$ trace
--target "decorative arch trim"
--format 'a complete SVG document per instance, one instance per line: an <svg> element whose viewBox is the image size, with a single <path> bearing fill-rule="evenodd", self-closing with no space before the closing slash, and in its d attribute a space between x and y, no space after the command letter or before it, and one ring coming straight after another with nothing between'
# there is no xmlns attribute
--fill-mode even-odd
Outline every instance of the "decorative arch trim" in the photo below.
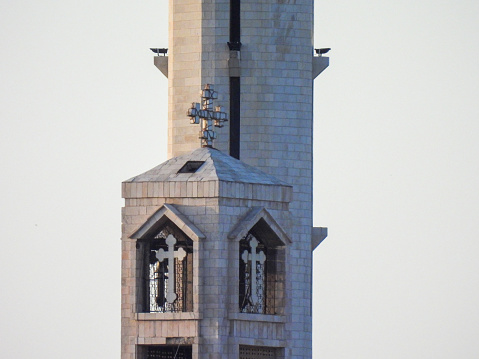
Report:
<svg viewBox="0 0 479 359"><path fill-rule="evenodd" d="M254 227L267 233L268 237L272 237L275 240L281 241L283 245L291 244L292 242L289 236L264 207L253 207L235 226L232 231L228 235L229 239L238 241L247 235Z"/></svg>
<svg viewBox="0 0 479 359"><path fill-rule="evenodd" d="M172 204L164 204L161 208L156 211L143 225L129 237L133 239L141 239L155 232L169 220L172 222L190 238L195 241L206 238L206 236L183 214Z"/></svg>

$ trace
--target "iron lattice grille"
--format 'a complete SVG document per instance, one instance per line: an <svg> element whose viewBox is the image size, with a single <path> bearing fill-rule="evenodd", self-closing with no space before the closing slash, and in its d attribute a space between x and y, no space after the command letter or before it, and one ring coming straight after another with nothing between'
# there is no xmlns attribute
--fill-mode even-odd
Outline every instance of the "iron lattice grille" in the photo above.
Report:
<svg viewBox="0 0 479 359"><path fill-rule="evenodd" d="M244 346L240 346L239 351L239 359L258 359L273 358L277 358L277 349L275 348L266 347Z"/></svg>
<svg viewBox="0 0 479 359"><path fill-rule="evenodd" d="M181 247L186 253L186 256L182 259L175 258L172 267L167 258L160 262L156 257L156 253L160 248L167 252L168 248L166 242L166 238L172 231L163 229L160 233L146 243L145 248L145 257L149 259L145 263L145 274L144 278L145 284L145 303L144 307L146 312L187 312L193 310L193 284L192 280L193 274L193 250L192 241L176 234L177 242L174 247L175 252ZM174 291L177 297L173 303L169 303L166 299L168 286L174 272L175 279L175 286Z"/></svg>
<svg viewBox="0 0 479 359"><path fill-rule="evenodd" d="M150 346L147 348L146 359L192 359L192 350L191 346Z"/></svg>
<svg viewBox="0 0 479 359"><path fill-rule="evenodd" d="M274 250L269 249L258 239L250 233L240 241L239 260L239 308L241 313L271 314L275 314L275 261ZM256 249L257 254L263 252L266 258L262 262L258 260L253 264L251 260L245 262L244 257L245 251L250 256L252 251L250 242L254 239L258 242ZM256 293L256 301L253 300L253 281L255 281ZM252 278L253 274L252 265L255 265L255 278Z"/></svg>

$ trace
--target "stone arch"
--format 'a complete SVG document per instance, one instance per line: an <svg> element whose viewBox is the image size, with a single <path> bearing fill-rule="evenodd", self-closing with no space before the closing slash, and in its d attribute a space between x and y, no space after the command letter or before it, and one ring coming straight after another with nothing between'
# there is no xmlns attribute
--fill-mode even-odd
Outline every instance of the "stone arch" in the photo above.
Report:
<svg viewBox="0 0 479 359"><path fill-rule="evenodd" d="M171 204L165 204L157 211L129 237L133 239L141 239L155 232L169 220L173 223L190 238L195 241L205 238L205 235L183 214Z"/></svg>
<svg viewBox="0 0 479 359"><path fill-rule="evenodd" d="M262 236L270 244L278 246L279 245L290 245L292 242L289 236L268 211L263 207L253 207L235 226L228 235L229 239L238 241L242 238L245 237L248 232L252 231Z"/></svg>
<svg viewBox="0 0 479 359"><path fill-rule="evenodd" d="M165 204L150 217L130 238L136 239L136 295L137 311L143 313L160 313L193 312L194 283L197 279L194 274L198 264L198 259L193 254L198 244L198 240L205 238L201 231L171 204Z"/></svg>

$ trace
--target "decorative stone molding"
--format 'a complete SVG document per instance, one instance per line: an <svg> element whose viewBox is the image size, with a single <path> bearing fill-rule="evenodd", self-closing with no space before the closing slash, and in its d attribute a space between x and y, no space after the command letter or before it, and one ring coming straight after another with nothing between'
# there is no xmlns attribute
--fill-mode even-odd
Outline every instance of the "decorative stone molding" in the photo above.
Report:
<svg viewBox="0 0 479 359"><path fill-rule="evenodd" d="M190 238L194 241L197 241L205 238L205 235L184 215L171 204L165 204L157 211L137 230L129 237L133 239L140 239L155 231L164 224L167 218L172 222Z"/></svg>
<svg viewBox="0 0 479 359"><path fill-rule="evenodd" d="M233 229L228 235L229 239L238 241L242 238L257 224L262 220L263 220L269 229L271 235L284 244L284 245L293 243L288 235L265 208L259 207L253 207L237 224Z"/></svg>

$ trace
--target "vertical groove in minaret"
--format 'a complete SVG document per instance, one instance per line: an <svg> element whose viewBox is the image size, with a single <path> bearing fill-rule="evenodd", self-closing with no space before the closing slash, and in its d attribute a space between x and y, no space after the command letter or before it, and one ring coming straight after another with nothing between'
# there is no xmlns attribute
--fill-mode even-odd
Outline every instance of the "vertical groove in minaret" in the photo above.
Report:
<svg viewBox="0 0 479 359"><path fill-rule="evenodd" d="M238 159L240 158L240 77L230 77L230 147L229 151L231 156Z"/></svg>
<svg viewBox="0 0 479 359"><path fill-rule="evenodd" d="M240 36L240 27L241 29L240 22L240 0L230 0L230 42L233 43L238 43L241 41Z"/></svg>
<svg viewBox="0 0 479 359"><path fill-rule="evenodd" d="M230 156L239 159L240 157L240 76L234 77L230 76L230 129L229 148ZM230 33L229 40L230 50L235 50L239 52L241 41L241 28L240 15L241 9L240 4L240 0L230 0Z"/></svg>

